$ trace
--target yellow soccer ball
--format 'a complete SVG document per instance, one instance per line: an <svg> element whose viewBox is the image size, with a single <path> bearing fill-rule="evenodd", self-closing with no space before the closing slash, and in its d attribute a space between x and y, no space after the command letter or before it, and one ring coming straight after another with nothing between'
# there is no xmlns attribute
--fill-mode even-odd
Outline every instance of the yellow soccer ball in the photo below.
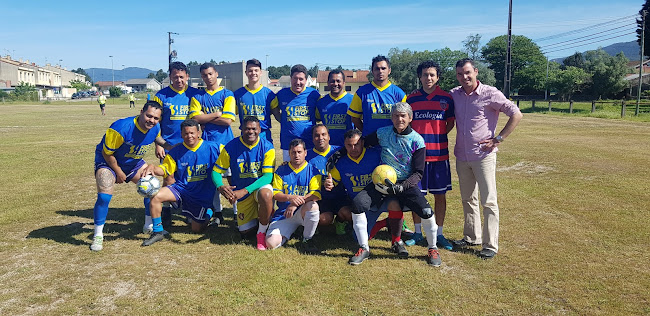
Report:
<svg viewBox="0 0 650 316"><path fill-rule="evenodd" d="M385 164L377 166L374 170L372 174L372 180L375 185L379 184L384 185L386 184L385 180L388 179L394 184L397 180L397 176L396 172L394 168Z"/></svg>

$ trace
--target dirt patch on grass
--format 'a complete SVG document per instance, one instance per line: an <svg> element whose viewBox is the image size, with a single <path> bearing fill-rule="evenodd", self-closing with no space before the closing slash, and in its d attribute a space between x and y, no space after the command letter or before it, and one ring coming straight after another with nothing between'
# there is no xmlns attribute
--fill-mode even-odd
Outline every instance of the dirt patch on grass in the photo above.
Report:
<svg viewBox="0 0 650 316"><path fill-rule="evenodd" d="M513 172L521 174L544 174L556 170L553 167L524 161L525 162L519 162L514 165L508 166L501 166L496 168L496 171L501 172Z"/></svg>

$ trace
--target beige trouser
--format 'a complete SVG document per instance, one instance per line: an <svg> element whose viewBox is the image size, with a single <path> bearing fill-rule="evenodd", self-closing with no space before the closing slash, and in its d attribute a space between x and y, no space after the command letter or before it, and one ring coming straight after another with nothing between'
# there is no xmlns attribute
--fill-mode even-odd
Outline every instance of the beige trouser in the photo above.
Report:
<svg viewBox="0 0 650 316"><path fill-rule="evenodd" d="M483 248L498 252L499 212L497 202L497 194L495 170L496 168L496 153L492 153L481 160L465 162L457 160L456 165L464 214L464 239L471 243L482 244ZM479 192L480 191L481 204L483 208L484 220L483 229L481 225L480 209L478 204Z"/></svg>

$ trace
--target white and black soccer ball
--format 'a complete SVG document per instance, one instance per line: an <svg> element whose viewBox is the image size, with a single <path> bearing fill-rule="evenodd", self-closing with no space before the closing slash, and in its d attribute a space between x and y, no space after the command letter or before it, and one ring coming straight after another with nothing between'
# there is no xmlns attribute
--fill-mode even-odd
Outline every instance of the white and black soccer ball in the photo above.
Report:
<svg viewBox="0 0 650 316"><path fill-rule="evenodd" d="M141 178L140 179L137 184L137 191L141 196L150 198L156 195L159 191L161 187L161 183L160 183L159 179L152 175L148 175Z"/></svg>

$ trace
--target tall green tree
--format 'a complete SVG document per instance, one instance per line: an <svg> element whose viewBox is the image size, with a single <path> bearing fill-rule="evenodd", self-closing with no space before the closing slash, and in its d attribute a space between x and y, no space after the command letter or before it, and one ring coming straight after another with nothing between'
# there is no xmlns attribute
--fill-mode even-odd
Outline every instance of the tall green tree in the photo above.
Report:
<svg viewBox="0 0 650 316"><path fill-rule="evenodd" d="M308 75L312 77L312 78L316 78L318 74L319 69L318 65L316 65L308 69Z"/></svg>
<svg viewBox="0 0 650 316"><path fill-rule="evenodd" d="M161 69L159 69L155 74L153 73L149 73L147 77L148 78L153 78L157 80L158 82L162 82L164 79L168 77L168 74L164 71Z"/></svg>
<svg viewBox="0 0 650 316"><path fill-rule="evenodd" d="M518 90L520 94L535 94L541 92L539 80L546 77L546 58L542 53L538 45L526 36L516 35L512 35L512 51L511 60L512 66L511 89ZM507 35L502 35L491 39L482 49L481 52L484 59L495 73L497 89L503 87L505 71L505 64L507 49Z"/></svg>
<svg viewBox="0 0 650 316"><path fill-rule="evenodd" d="M644 53L645 57L650 57L650 20L650 0L646 0L639 12L640 17L636 19L637 27L637 31L636 29L637 37L637 44L642 45L643 40ZM645 39L642 39L643 18L642 20L643 16L645 10Z"/></svg>
<svg viewBox="0 0 650 316"><path fill-rule="evenodd" d="M482 37L480 34L473 34L473 35L466 36L468 37L462 42L464 48L463 50L468 56L470 58L474 60L478 60L481 56L480 51L481 46L480 45L480 41Z"/></svg>
<svg viewBox="0 0 650 316"><path fill-rule="evenodd" d="M83 82L79 80L74 80L70 81L70 86L78 91L90 90L90 86L85 83L87 82Z"/></svg>
<svg viewBox="0 0 650 316"><path fill-rule="evenodd" d="M585 60L583 54L579 52L577 52L572 55L568 57L563 60L563 65L569 67L567 66L571 66L579 68L584 68L585 66Z"/></svg>
<svg viewBox="0 0 650 316"><path fill-rule="evenodd" d="M550 74L549 87L553 90L555 90L562 100L570 100L573 94L582 90L589 83L590 75L584 69L572 66L568 66L563 69L558 68Z"/></svg>
<svg viewBox="0 0 650 316"><path fill-rule="evenodd" d="M288 65L284 65L280 67L270 66L268 66L267 69L269 76L270 79L279 79L281 76L286 75L290 75L290 71L291 67Z"/></svg>
<svg viewBox="0 0 650 316"><path fill-rule="evenodd" d="M633 71L626 65L629 61L622 52L612 57L601 48L585 52L585 70L591 74L591 85L587 91L590 95L601 98L611 98L622 92L627 86L624 76Z"/></svg>

